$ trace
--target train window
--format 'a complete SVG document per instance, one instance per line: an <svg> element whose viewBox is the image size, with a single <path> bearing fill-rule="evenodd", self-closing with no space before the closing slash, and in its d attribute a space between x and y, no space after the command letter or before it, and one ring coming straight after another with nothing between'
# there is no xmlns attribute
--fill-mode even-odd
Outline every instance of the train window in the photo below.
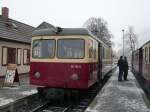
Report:
<svg viewBox="0 0 150 112"><path fill-rule="evenodd" d="M89 43L89 58L92 58L93 56L93 40L90 40Z"/></svg>
<svg viewBox="0 0 150 112"><path fill-rule="evenodd" d="M146 46L145 48L145 63L149 62L148 61L148 51Z"/></svg>
<svg viewBox="0 0 150 112"><path fill-rule="evenodd" d="M150 63L150 45L149 47L149 65Z"/></svg>
<svg viewBox="0 0 150 112"><path fill-rule="evenodd" d="M93 48L93 56L94 60L96 57L96 43L97 45L96 41L94 41Z"/></svg>
<svg viewBox="0 0 150 112"><path fill-rule="evenodd" d="M103 59L105 59L105 48L103 46Z"/></svg>
<svg viewBox="0 0 150 112"><path fill-rule="evenodd" d="M35 58L50 58L54 57L55 51L55 40L45 39L44 40L38 39L40 40L35 40L33 41L32 52L32 57Z"/></svg>
<svg viewBox="0 0 150 112"><path fill-rule="evenodd" d="M85 43L83 39L60 39L58 40L57 49L58 47L57 55L59 58L72 59L77 59L75 58L79 59L84 58L85 50L84 51L85 47L85 46L84 42Z"/></svg>
<svg viewBox="0 0 150 112"><path fill-rule="evenodd" d="M145 62L145 53L143 48L142 51L143 62Z"/></svg>

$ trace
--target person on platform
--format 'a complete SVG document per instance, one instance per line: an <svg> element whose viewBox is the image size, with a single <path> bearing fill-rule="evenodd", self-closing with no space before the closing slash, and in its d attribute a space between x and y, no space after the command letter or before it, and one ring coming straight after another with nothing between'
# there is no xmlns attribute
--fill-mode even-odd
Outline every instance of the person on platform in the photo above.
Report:
<svg viewBox="0 0 150 112"><path fill-rule="evenodd" d="M124 79L126 81L128 81L127 77L128 73L128 68L129 70L127 58L128 57L124 57L123 67Z"/></svg>
<svg viewBox="0 0 150 112"><path fill-rule="evenodd" d="M123 60L123 56L120 56L120 59L118 61L117 66L119 66L119 70L118 81L122 82L120 81L122 81L123 71L123 65L124 61Z"/></svg>

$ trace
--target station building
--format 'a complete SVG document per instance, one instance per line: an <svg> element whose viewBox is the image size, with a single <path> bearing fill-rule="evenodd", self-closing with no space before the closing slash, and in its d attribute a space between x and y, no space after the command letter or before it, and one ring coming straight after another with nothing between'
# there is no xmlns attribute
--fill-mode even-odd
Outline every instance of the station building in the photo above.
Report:
<svg viewBox="0 0 150 112"><path fill-rule="evenodd" d="M2 13L0 16L0 77L2 77L4 76L6 72L7 66L10 63L17 64L17 69L19 74L24 74L29 72L30 66L29 67L30 61L30 48L31 38L31 34L34 29L35 28L31 26L15 20L9 18L9 10L7 7L3 7L2 9Z"/></svg>

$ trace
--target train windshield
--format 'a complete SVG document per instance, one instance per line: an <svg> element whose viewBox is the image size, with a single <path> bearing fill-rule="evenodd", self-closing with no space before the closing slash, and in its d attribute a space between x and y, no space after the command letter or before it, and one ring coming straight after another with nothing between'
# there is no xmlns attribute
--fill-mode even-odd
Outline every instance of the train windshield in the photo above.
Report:
<svg viewBox="0 0 150 112"><path fill-rule="evenodd" d="M84 58L85 50L84 51L85 47L84 48L85 44L84 46L84 40L82 39L60 39L58 40L58 44L57 48L58 48L57 54L58 58L73 59L78 58L76 59Z"/></svg>
<svg viewBox="0 0 150 112"><path fill-rule="evenodd" d="M35 58L50 58L54 57L55 51L54 52L55 48L55 40L45 39L44 40L40 39L39 40L35 40L33 41L32 52L32 57Z"/></svg>

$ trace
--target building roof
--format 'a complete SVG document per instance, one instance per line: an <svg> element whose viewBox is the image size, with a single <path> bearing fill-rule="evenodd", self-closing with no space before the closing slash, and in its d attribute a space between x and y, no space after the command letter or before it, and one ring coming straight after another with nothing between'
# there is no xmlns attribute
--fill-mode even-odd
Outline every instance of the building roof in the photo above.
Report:
<svg viewBox="0 0 150 112"><path fill-rule="evenodd" d="M34 29L35 28L31 26L20 22L9 18L7 19L3 18L1 14L0 16L0 39L13 41L25 43L30 44L31 40L31 36L32 32Z"/></svg>

